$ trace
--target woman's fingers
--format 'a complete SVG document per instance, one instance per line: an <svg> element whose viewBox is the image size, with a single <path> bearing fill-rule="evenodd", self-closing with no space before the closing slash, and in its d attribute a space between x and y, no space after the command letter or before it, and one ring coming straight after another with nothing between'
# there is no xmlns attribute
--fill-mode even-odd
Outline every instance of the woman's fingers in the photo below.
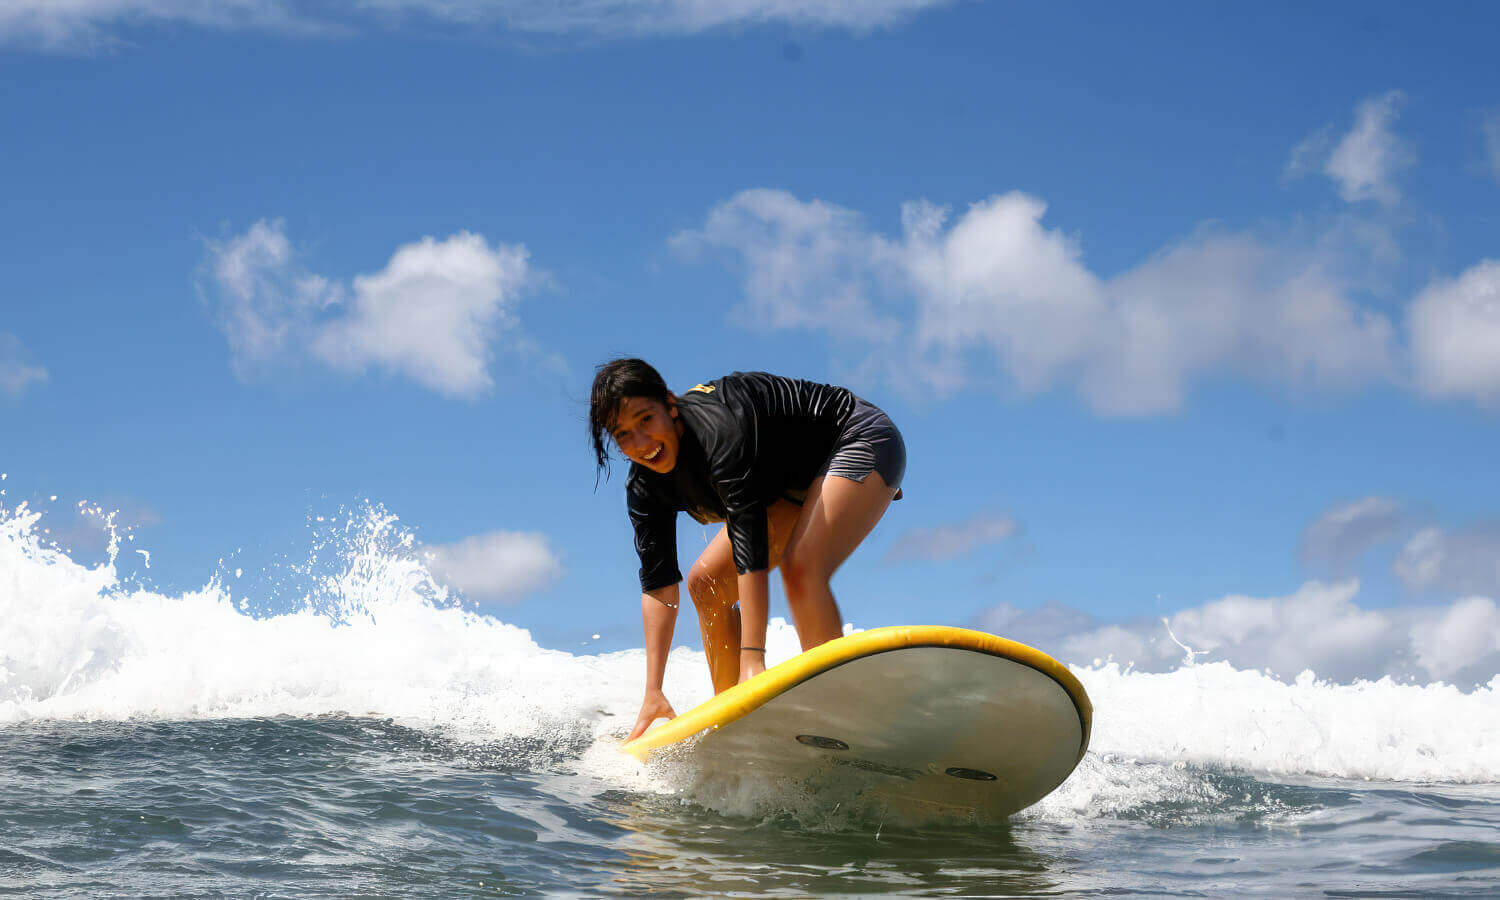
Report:
<svg viewBox="0 0 1500 900"><path fill-rule="evenodd" d="M642 735L659 716L652 713L643 713L638 719L631 733L626 742L634 740Z"/></svg>
<svg viewBox="0 0 1500 900"><path fill-rule="evenodd" d="M669 703L662 703L643 708L634 728L627 739L627 742L635 739L643 734L655 720L662 718L671 719L676 717L676 713Z"/></svg>

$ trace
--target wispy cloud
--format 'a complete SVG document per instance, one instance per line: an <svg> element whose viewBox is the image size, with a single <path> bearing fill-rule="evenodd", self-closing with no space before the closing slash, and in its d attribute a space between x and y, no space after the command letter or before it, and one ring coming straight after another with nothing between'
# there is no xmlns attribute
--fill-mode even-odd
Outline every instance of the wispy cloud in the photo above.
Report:
<svg viewBox="0 0 1500 900"><path fill-rule="evenodd" d="M1404 584L1416 590L1439 589L1455 593L1480 593L1500 597L1500 523L1487 523L1454 530L1431 527L1421 529L1409 538L1395 561L1394 571Z"/></svg>
<svg viewBox="0 0 1500 900"><path fill-rule="evenodd" d="M34 364L18 338L11 334L0 331L0 393L14 397L18 397L31 385L44 382L48 379L48 372L44 367Z"/></svg>
<svg viewBox="0 0 1500 900"><path fill-rule="evenodd" d="M692 33L729 26L775 23L861 30L894 24L920 11L953 2L949 0L713 0L515 0L501 4L489 0L362 0L361 7L439 17L455 21L502 24L522 31L581 32L611 35L629 34Z"/></svg>
<svg viewBox="0 0 1500 900"><path fill-rule="evenodd" d="M1370 199L1390 204L1399 200L1399 192L1392 180L1395 172L1414 163L1414 155L1394 134L1393 129L1403 97L1399 91L1393 91L1362 102L1357 110L1355 125L1334 148L1324 167L1324 172L1338 184L1343 198L1351 202Z"/></svg>
<svg viewBox="0 0 1500 900"><path fill-rule="evenodd" d="M1344 252L1331 241L1303 249L1273 244L1252 234L1203 233L1165 249L1124 274L1106 280L1085 267L1077 238L1043 224L1046 203L1019 191L987 198L958 216L922 200L904 205L902 235L891 238L872 231L852 211L818 200L803 201L784 191L759 189L740 192L711 211L702 228L678 234L672 242L681 250L725 250L744 272L745 318L767 327L802 328L863 341L895 381L909 384L914 373L923 387L941 392L993 380L996 372L1022 394L1072 385L1094 409L1107 414L1150 414L1178 409L1191 380L1230 372L1297 387L1346 388L1394 378L1393 327L1382 313L1356 304Z"/></svg>
<svg viewBox="0 0 1500 900"><path fill-rule="evenodd" d="M1390 498L1371 496L1353 502L1335 505L1326 510L1304 530L1298 550L1304 562L1330 565L1336 568L1347 567L1372 545L1395 537L1405 518L1401 505Z"/></svg>
<svg viewBox="0 0 1500 900"><path fill-rule="evenodd" d="M1335 141L1332 128L1327 127L1314 134L1294 148L1287 166L1287 175L1294 176L1317 170L1335 182L1343 199L1351 203L1372 200L1390 206L1399 201L1400 192L1394 181L1395 174L1415 163L1415 155L1406 143L1395 135L1394 128L1404 96L1400 91L1391 91L1362 101L1357 107L1352 128Z"/></svg>
<svg viewBox="0 0 1500 900"><path fill-rule="evenodd" d="M1486 160L1491 175L1500 183L1500 109L1486 111L1481 120L1481 132Z"/></svg>
<svg viewBox="0 0 1500 900"><path fill-rule="evenodd" d="M304 350L310 332L315 330L319 314L341 303L342 288L306 270L296 258L281 221L258 221L245 232L222 242L208 242L204 285L211 299L217 322L229 342L233 367L242 378L250 378L259 366L284 354Z"/></svg>
<svg viewBox="0 0 1500 900"><path fill-rule="evenodd" d="M1483 260L1452 280L1438 280L1423 291L1408 308L1407 318L1414 373L1418 388L1431 395L1466 397L1484 404L1500 404L1500 260Z"/></svg>
<svg viewBox="0 0 1500 900"><path fill-rule="evenodd" d="M160 524L162 520L156 511L140 501L124 497L107 497L99 500L58 503L51 501L35 505L45 511L40 525L56 544L73 553L103 553L108 546L112 533L120 542L122 549L132 549L136 534L142 530Z"/></svg>
<svg viewBox="0 0 1500 900"><path fill-rule="evenodd" d="M308 271L299 260L280 222L261 221L231 240L209 243L203 287L231 350L232 365L239 377L249 379L289 358L310 358L342 371L361 372L372 367L405 376L432 390L454 396L475 396L489 388L493 344L501 334L516 332L515 308L521 291L534 277L524 246L488 243L482 236L463 231L440 241L430 237L399 247L382 271L355 277L348 286Z"/></svg>
<svg viewBox="0 0 1500 900"><path fill-rule="evenodd" d="M304 33L318 29L313 18L299 10L300 5L292 0L0 0L0 44L22 45L52 51L86 51L120 44L119 30L132 26L177 23L216 29L242 28L267 29Z"/></svg>
<svg viewBox="0 0 1500 900"><path fill-rule="evenodd" d="M1500 181L1500 110L1487 110L1479 119L1479 135L1484 142L1485 154L1485 161L1490 169L1490 173L1496 181Z"/></svg>
<svg viewBox="0 0 1500 900"><path fill-rule="evenodd" d="M425 547L430 569L439 581L460 591L471 599L504 603L517 602L525 596L554 582L563 575L563 564L551 542L541 533L496 531L469 537L455 543Z"/></svg>
<svg viewBox="0 0 1500 900"><path fill-rule="evenodd" d="M864 30L892 25L924 10L953 0L628 0L338 0L316 4L285 0L0 0L0 42L20 43L55 50L79 50L116 43L119 29L140 24L179 23L214 29L262 29L310 35L425 22L538 33L614 36L693 34L711 29L769 23Z"/></svg>
<svg viewBox="0 0 1500 900"><path fill-rule="evenodd" d="M1441 591L1450 596L1470 594L1500 597L1500 521L1481 522L1455 528L1424 524L1396 500L1372 495L1354 502L1333 505L1307 526L1298 547L1304 562L1325 565L1335 569L1348 569L1366 550L1381 542L1401 540L1391 564L1393 572L1406 587L1415 591Z"/></svg>
<svg viewBox="0 0 1500 900"><path fill-rule="evenodd" d="M1476 595L1442 605L1371 610L1357 605L1358 580L1334 583L1308 582L1289 596L1265 598L1233 595L1163 617L1106 624L1083 612L1056 604L1027 612L1005 604L979 614L977 626L1032 644L1066 662L1086 665L1105 658L1149 672L1169 671L1189 662L1226 661L1241 669L1267 670L1282 678L1294 678L1306 669L1333 681L1413 676L1447 680L1463 685L1488 681L1500 667L1500 611L1492 599Z"/></svg>
<svg viewBox="0 0 1500 900"><path fill-rule="evenodd" d="M961 521L935 527L911 529L898 536L884 558L891 562L916 561L943 561L967 555L982 547L1002 542L1013 536L1018 531L1018 524L1011 517L993 513L978 513Z"/></svg>
<svg viewBox="0 0 1500 900"><path fill-rule="evenodd" d="M799 328L830 331L838 329L860 339L885 340L898 336L902 325L895 317L875 309L872 299L882 275L880 264L890 254L886 241L865 229L858 213L817 199L804 202L784 191L762 189L744 191L710 211L702 229L681 232L669 240L674 249L689 257L720 248L733 249L742 260L747 303L736 313L742 324L755 329Z"/></svg>

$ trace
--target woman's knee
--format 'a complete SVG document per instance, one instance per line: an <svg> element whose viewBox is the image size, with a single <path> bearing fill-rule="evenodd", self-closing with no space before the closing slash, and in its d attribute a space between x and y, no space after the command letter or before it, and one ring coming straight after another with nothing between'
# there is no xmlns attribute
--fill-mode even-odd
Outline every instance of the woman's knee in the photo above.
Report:
<svg viewBox="0 0 1500 900"><path fill-rule="evenodd" d="M727 594L722 588L721 581L712 567L695 563L690 569L686 578L688 591L695 605L702 607L727 606L729 599Z"/></svg>
<svg viewBox="0 0 1500 900"><path fill-rule="evenodd" d="M828 582L829 574L814 554L804 551L800 546L795 544L786 548L781 559L781 570L784 583L791 595L806 589Z"/></svg>

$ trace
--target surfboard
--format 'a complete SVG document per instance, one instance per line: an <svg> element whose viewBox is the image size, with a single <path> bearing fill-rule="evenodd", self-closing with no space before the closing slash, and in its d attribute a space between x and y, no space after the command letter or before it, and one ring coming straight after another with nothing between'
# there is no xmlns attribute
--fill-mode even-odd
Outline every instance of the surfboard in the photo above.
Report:
<svg viewBox="0 0 1500 900"><path fill-rule="evenodd" d="M1086 753L1093 710L1082 684L1065 666L1035 648L984 632L938 625L879 628L844 636L792 658L649 731L622 748L643 762L669 748L707 769L769 778L802 779L826 774L856 781L895 813L912 817L994 822L1033 804L1062 784Z"/></svg>

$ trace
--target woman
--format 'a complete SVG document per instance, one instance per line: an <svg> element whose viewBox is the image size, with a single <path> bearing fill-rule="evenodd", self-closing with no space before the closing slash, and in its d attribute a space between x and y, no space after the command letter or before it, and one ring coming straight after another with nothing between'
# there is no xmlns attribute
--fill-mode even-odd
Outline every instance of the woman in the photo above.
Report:
<svg viewBox="0 0 1500 900"><path fill-rule="evenodd" d="M661 689L679 602L675 530L676 513L686 511L700 522L727 522L688 571L688 591L697 608L713 684L717 693L764 671L769 568L780 567L791 613L804 651L840 636L843 622L830 588L830 577L875 526L899 491L905 467L905 447L899 431L882 411L843 388L760 373L735 373L674 396L656 370L640 359L617 359L598 368L591 395L590 430L598 468L608 466L607 435L632 464L625 492L638 550L647 656L647 691L630 740L642 734L655 719L676 716Z"/></svg>

